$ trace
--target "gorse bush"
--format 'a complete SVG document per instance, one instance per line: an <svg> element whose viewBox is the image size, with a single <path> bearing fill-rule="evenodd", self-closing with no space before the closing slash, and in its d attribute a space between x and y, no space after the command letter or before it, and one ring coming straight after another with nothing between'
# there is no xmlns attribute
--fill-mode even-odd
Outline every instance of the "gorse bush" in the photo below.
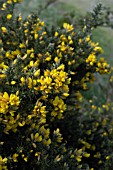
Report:
<svg viewBox="0 0 113 170"><path fill-rule="evenodd" d="M110 167L111 165L111 153L110 149L112 146L111 137L112 139L112 115L105 117L106 107L110 108L108 103L99 107L94 106L92 103L86 103L83 98L82 91L88 90L89 86L95 79L95 73L101 74L110 73L110 68L104 58L98 58L99 54L102 54L103 51L99 44L92 41L91 32L92 28L87 26L75 27L65 22L62 27L57 29L53 27L50 31L36 15L29 15L27 19L23 20L21 15L14 17L14 7L16 3L21 2L16 0L8 0L2 4L1 10L3 11L0 22L0 169L24 169L43 169L47 170L52 169L61 170L88 169L92 170L95 168L100 170L105 168L105 164ZM98 15L96 19L98 21Z"/></svg>

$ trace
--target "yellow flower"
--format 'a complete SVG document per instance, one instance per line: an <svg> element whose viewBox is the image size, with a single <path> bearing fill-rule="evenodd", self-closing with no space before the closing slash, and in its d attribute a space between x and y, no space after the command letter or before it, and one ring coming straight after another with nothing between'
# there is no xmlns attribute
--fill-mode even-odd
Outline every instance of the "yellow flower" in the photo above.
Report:
<svg viewBox="0 0 113 170"><path fill-rule="evenodd" d="M7 0L7 4L12 4L12 0Z"/></svg>
<svg viewBox="0 0 113 170"><path fill-rule="evenodd" d="M16 152L15 155L14 153L12 157L14 162L18 162L17 158L18 156L18 154Z"/></svg>
<svg viewBox="0 0 113 170"><path fill-rule="evenodd" d="M30 90L33 86L33 81L31 77L28 77L27 82L28 80L28 87Z"/></svg>
<svg viewBox="0 0 113 170"><path fill-rule="evenodd" d="M59 61L60 61L58 57L55 57L54 60L57 64Z"/></svg>
<svg viewBox="0 0 113 170"><path fill-rule="evenodd" d="M59 98L60 97L56 96L54 102L53 100L53 105L56 106L57 106L59 102Z"/></svg>
<svg viewBox="0 0 113 170"><path fill-rule="evenodd" d="M26 157L23 158L26 163L28 159L27 157Z"/></svg>
<svg viewBox="0 0 113 170"><path fill-rule="evenodd" d="M2 158L2 156L0 156L0 166L3 162L3 164L7 163L7 158Z"/></svg>
<svg viewBox="0 0 113 170"><path fill-rule="evenodd" d="M10 55L10 51L7 51L6 53L6 57L10 58L11 54Z"/></svg>
<svg viewBox="0 0 113 170"><path fill-rule="evenodd" d="M3 3L2 6L3 7L2 10L5 10L6 8L6 3Z"/></svg>
<svg viewBox="0 0 113 170"><path fill-rule="evenodd" d="M43 141L42 140L42 136L40 135L37 139L36 141L39 142Z"/></svg>
<svg viewBox="0 0 113 170"><path fill-rule="evenodd" d="M36 70L38 71L35 71L34 76L37 77L40 75L40 69Z"/></svg>
<svg viewBox="0 0 113 170"><path fill-rule="evenodd" d="M29 64L29 67L33 67L34 63L34 61L32 59Z"/></svg>
<svg viewBox="0 0 113 170"><path fill-rule="evenodd" d="M1 27L2 32L4 33L8 32L7 31L6 27Z"/></svg>
<svg viewBox="0 0 113 170"><path fill-rule="evenodd" d="M27 49L27 53L28 55L32 53L33 51L34 53L34 49L32 47L31 49Z"/></svg>
<svg viewBox="0 0 113 170"><path fill-rule="evenodd" d="M12 18L12 14L8 14L7 17L8 21L9 20Z"/></svg>
<svg viewBox="0 0 113 170"><path fill-rule="evenodd" d="M65 67L64 64L62 64L56 69L59 70L64 70Z"/></svg>
<svg viewBox="0 0 113 170"><path fill-rule="evenodd" d="M93 156L96 158L100 158L101 155L100 152L98 152Z"/></svg>
<svg viewBox="0 0 113 170"><path fill-rule="evenodd" d="M90 36L89 34L86 38L86 42L89 42L91 37Z"/></svg>
<svg viewBox="0 0 113 170"><path fill-rule="evenodd" d="M14 94L11 94L10 97L9 101L10 105L15 106L19 106L20 103L19 98L19 97Z"/></svg>
<svg viewBox="0 0 113 170"><path fill-rule="evenodd" d="M90 153L85 152L84 151L83 156L87 158L90 157Z"/></svg>
<svg viewBox="0 0 113 170"><path fill-rule="evenodd" d="M34 35L35 40L36 39L40 36L36 33Z"/></svg>
<svg viewBox="0 0 113 170"><path fill-rule="evenodd" d="M78 155L74 158L76 158L77 162L81 162L82 160L82 156L80 155Z"/></svg>
<svg viewBox="0 0 113 170"><path fill-rule="evenodd" d="M24 85L25 85L26 80L25 79L24 77L21 77L20 80L23 86Z"/></svg>
<svg viewBox="0 0 113 170"><path fill-rule="evenodd" d="M39 156L41 153L42 152L37 152L36 151L35 156Z"/></svg>
<svg viewBox="0 0 113 170"><path fill-rule="evenodd" d="M18 20L19 21L23 20L22 19L22 17L20 13Z"/></svg>
<svg viewBox="0 0 113 170"><path fill-rule="evenodd" d="M94 51L99 52L101 54L104 52L102 48L98 46L97 45L94 49Z"/></svg>
<svg viewBox="0 0 113 170"><path fill-rule="evenodd" d="M0 74L0 78L2 79L6 78L6 75L4 74Z"/></svg>
<svg viewBox="0 0 113 170"><path fill-rule="evenodd" d="M63 158L59 155L57 155L54 161L57 162L58 162Z"/></svg>
<svg viewBox="0 0 113 170"><path fill-rule="evenodd" d="M16 50L11 52L11 54L15 56L19 55L20 58L20 54L21 54L19 50L17 48Z"/></svg>
<svg viewBox="0 0 113 170"><path fill-rule="evenodd" d="M16 81L11 81L12 86L13 85L16 84Z"/></svg>
<svg viewBox="0 0 113 170"><path fill-rule="evenodd" d="M57 116L57 112L56 111L52 111L51 114L51 116L56 117Z"/></svg>
<svg viewBox="0 0 113 170"><path fill-rule="evenodd" d="M86 63L89 63L92 67L94 64L95 62L96 64L96 56L94 54L90 54L86 60Z"/></svg>
<svg viewBox="0 0 113 170"><path fill-rule="evenodd" d="M44 60L46 61L50 61L51 59L51 55L49 56Z"/></svg>
<svg viewBox="0 0 113 170"><path fill-rule="evenodd" d="M7 101L9 101L9 96L7 92L4 92L3 98Z"/></svg>
<svg viewBox="0 0 113 170"><path fill-rule="evenodd" d="M58 32L55 32L54 36L56 37L60 34Z"/></svg>
<svg viewBox="0 0 113 170"><path fill-rule="evenodd" d="M75 28L73 26L67 23L64 23L63 26L67 31L71 31Z"/></svg>
<svg viewBox="0 0 113 170"><path fill-rule="evenodd" d="M26 47L25 46L25 44L24 43L20 43L19 47L22 48Z"/></svg>
<svg viewBox="0 0 113 170"><path fill-rule="evenodd" d="M55 131L54 129L54 134L56 137L56 141L59 143L61 143L63 139L62 134L61 136L60 129L58 127Z"/></svg>
<svg viewBox="0 0 113 170"><path fill-rule="evenodd" d="M58 119L62 119L63 118L63 114L62 114L66 109L66 105L62 99L61 99L57 96L56 96L53 102L54 109L51 113L51 116L55 116L54 117L58 116Z"/></svg>
<svg viewBox="0 0 113 170"><path fill-rule="evenodd" d="M47 146L49 146L51 143L51 139L45 140L47 139L43 139L43 144Z"/></svg>
<svg viewBox="0 0 113 170"><path fill-rule="evenodd" d="M47 85L51 84L52 80L50 77L46 77L44 80L44 83L48 84Z"/></svg>
<svg viewBox="0 0 113 170"><path fill-rule="evenodd" d="M106 160L110 159L110 156L106 156Z"/></svg>
<svg viewBox="0 0 113 170"><path fill-rule="evenodd" d="M63 93L63 96L68 97L70 95L67 93Z"/></svg>
<svg viewBox="0 0 113 170"><path fill-rule="evenodd" d="M22 123L20 122L18 122L18 125L21 127L25 125L25 121L22 121Z"/></svg>

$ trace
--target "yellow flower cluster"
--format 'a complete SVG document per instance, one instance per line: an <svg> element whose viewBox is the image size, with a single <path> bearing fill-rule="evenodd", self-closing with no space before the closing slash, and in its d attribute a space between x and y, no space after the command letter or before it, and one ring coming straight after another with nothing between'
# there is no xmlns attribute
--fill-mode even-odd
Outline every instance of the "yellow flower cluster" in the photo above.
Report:
<svg viewBox="0 0 113 170"><path fill-rule="evenodd" d="M83 157L88 158L90 157L90 153L87 153L84 148L80 148L82 149L75 149L73 153L71 153L70 158L72 159L73 158L78 162L80 163L82 160L82 158L85 158ZM78 167L79 169L82 168L82 165L79 165Z"/></svg>
<svg viewBox="0 0 113 170"><path fill-rule="evenodd" d="M2 156L0 156L0 170L8 170L6 165L7 163L7 158L2 158Z"/></svg>
<svg viewBox="0 0 113 170"><path fill-rule="evenodd" d="M19 114L17 114L15 113L19 106L20 102L18 95L18 91L16 94L10 94L10 95L6 92L2 93L0 93L0 113L1 113L0 117L2 122L5 126L4 130L5 131L3 132L8 134L10 129L11 130L14 132L18 131L17 130L18 123L19 119Z"/></svg>
<svg viewBox="0 0 113 170"><path fill-rule="evenodd" d="M22 0L7 0L7 3L10 4L14 2L15 3L22 2Z"/></svg>
<svg viewBox="0 0 113 170"><path fill-rule="evenodd" d="M55 131L54 129L54 136L56 140L56 142L61 143L63 138L60 132L60 129L58 127Z"/></svg>
<svg viewBox="0 0 113 170"><path fill-rule="evenodd" d="M22 2L24 0L6 0L6 2L2 4L2 6L1 10L7 10L7 7L8 9L10 5ZM9 21L12 17L11 13L10 15L9 13L7 18Z"/></svg>
<svg viewBox="0 0 113 170"><path fill-rule="evenodd" d="M86 63L89 63L92 67L96 62L96 56L94 54L90 54L86 60Z"/></svg>
<svg viewBox="0 0 113 170"><path fill-rule="evenodd" d="M94 76L91 72L87 72L83 78L82 77L81 81L76 80L73 84L74 85L80 85L80 86L83 90L87 90L88 89L87 82L90 82L91 83L95 81L96 80Z"/></svg>
<svg viewBox="0 0 113 170"><path fill-rule="evenodd" d="M67 31L71 31L75 28L73 26L67 23L64 23L63 26Z"/></svg>
<svg viewBox="0 0 113 170"><path fill-rule="evenodd" d="M69 95L68 92L69 91L68 84L70 84L70 80L72 79L68 78L68 74L64 71L64 66L63 64L58 67L56 68L53 68L51 71L47 70L44 71L44 76L40 76L42 77L36 81L38 82L42 85L40 85L40 90L46 93L46 94L51 93L54 89L55 94L56 93L62 92L63 94L63 96L67 96Z"/></svg>
<svg viewBox="0 0 113 170"><path fill-rule="evenodd" d="M102 49L97 42L95 45L95 43L91 41L90 37L89 35L86 39L86 43L87 42L93 47L94 47L92 52L88 57L87 59L86 57L86 63L90 65L91 66L96 65L96 71L102 74L110 72L109 71L109 66L105 60L104 58L100 58L99 62L98 60L97 62L97 56L96 56L98 53L101 54L103 53L103 49Z"/></svg>
<svg viewBox="0 0 113 170"><path fill-rule="evenodd" d="M5 72L8 67L7 64L6 66L4 62L1 62L0 65L0 80L4 79L6 77Z"/></svg>
<svg viewBox="0 0 113 170"><path fill-rule="evenodd" d="M30 138L25 139L28 141L31 141L33 147L35 148L37 147L39 142L40 142L45 146L49 146L51 144L51 140L49 136L50 134L50 130L51 129L47 128L46 120L47 118L46 114L47 116L46 106L43 106L43 102L42 104L39 100L36 103L36 104L31 115L30 113L27 117L26 124L29 124L30 126L29 132L30 130L31 132ZM36 129L36 133L32 133L32 132L35 128Z"/></svg>
<svg viewBox="0 0 113 170"><path fill-rule="evenodd" d="M37 146L36 143L39 142L37 143L41 142L44 146L49 146L51 143L51 139L49 137L50 131L49 127L47 130L44 126L42 126L39 128L39 132L35 133L36 134L31 133L31 137L30 141L31 141L34 148L38 147Z"/></svg>
<svg viewBox="0 0 113 170"><path fill-rule="evenodd" d="M46 117L47 111L46 110L46 106L44 106L42 105L44 104L39 101L38 100L35 106L33 111L33 115L28 115L28 119L29 117L30 119L35 116L35 117L40 119L38 123L40 125L46 123Z"/></svg>
<svg viewBox="0 0 113 170"><path fill-rule="evenodd" d="M10 97L7 92L4 92L4 94L0 93L0 112L6 115L8 113L12 114L13 116L13 111L16 110L17 110L20 103L20 101L18 95L18 91L15 96L15 94L10 94ZM13 106L13 110L12 109Z"/></svg>
<svg viewBox="0 0 113 170"><path fill-rule="evenodd" d="M57 115L58 119L62 119L63 117L63 113L66 109L66 105L62 99L60 99L57 95L53 101L54 110L51 112L51 116L54 117L56 117ZM53 119L52 118L52 120L53 120Z"/></svg>
<svg viewBox="0 0 113 170"><path fill-rule="evenodd" d="M92 41L90 36L88 35L86 38L86 43L87 41L90 45L94 47L93 51L95 52L93 53L97 53L102 54L104 51L103 50L99 45L99 43L95 43Z"/></svg>
<svg viewBox="0 0 113 170"><path fill-rule="evenodd" d="M100 73L101 74L109 73L110 71L108 63L106 62L104 58L99 58L101 59L97 62L97 66L96 71Z"/></svg>

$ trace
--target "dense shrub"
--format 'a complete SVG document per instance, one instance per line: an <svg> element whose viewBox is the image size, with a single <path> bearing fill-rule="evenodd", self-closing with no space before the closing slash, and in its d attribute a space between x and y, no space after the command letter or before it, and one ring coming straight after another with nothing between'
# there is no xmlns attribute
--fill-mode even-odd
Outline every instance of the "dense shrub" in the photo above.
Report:
<svg viewBox="0 0 113 170"><path fill-rule="evenodd" d="M72 170L77 169L105 169L105 164L110 167L111 165L110 159L111 153L110 149L112 146L112 116L104 113L107 111L108 104L96 107L91 101L87 103L83 98L82 91L88 90L89 86L95 79L95 73L101 74L110 73L110 68L104 58L98 58L99 54L102 54L103 51L99 44L92 41L91 33L92 27L88 25L82 26L77 28L65 22L62 27L57 29L53 27L50 31L36 15L31 15L25 20L22 19L21 15L15 18L13 11L15 4L20 1L14 0L7 0L2 6L3 15L1 15L0 28L0 111L0 169L28 169L43 169L47 170L52 169ZM98 16L96 12L97 17L96 20L98 20Z"/></svg>

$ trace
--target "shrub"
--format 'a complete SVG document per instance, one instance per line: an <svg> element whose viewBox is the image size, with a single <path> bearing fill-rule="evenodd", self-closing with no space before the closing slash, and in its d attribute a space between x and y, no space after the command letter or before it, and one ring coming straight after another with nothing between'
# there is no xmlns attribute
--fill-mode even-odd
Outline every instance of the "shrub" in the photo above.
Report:
<svg viewBox="0 0 113 170"><path fill-rule="evenodd" d="M82 95L82 91L88 90L89 85L95 80L95 73L104 74L110 72L110 68L106 61L102 58L97 58L103 51L99 44L92 41L91 32L92 27L82 26L77 28L65 22L62 27L57 29L56 28L48 29L40 19L35 15L29 15L27 19L23 20L21 16L15 17L13 11L15 4L19 2L19 0L8 0L2 4L2 9L4 13L1 17L0 26L0 109L0 169L28 169L47 169L60 169L64 170L85 169L91 169L91 170L104 167L104 162L110 158L109 148L110 139L112 132L111 124L106 126L106 120L100 112L101 109L97 109L97 111L93 105L85 105ZM95 109L93 113L91 108ZM98 21L98 14L96 19Z"/></svg>

